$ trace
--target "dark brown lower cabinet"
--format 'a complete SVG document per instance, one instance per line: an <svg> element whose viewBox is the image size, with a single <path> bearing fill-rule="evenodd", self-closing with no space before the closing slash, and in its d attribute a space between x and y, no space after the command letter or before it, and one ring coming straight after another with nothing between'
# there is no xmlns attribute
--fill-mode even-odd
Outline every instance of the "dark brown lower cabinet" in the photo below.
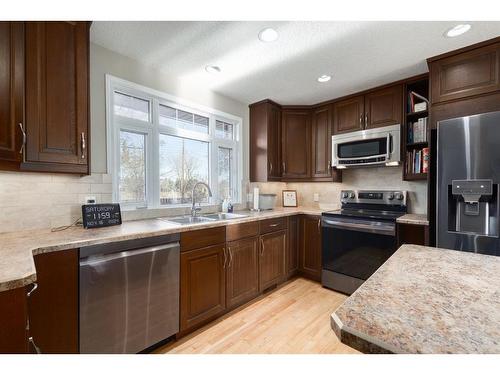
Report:
<svg viewBox="0 0 500 375"><path fill-rule="evenodd" d="M299 270L302 275L317 281L321 280L321 217L317 216L312 216L304 215L300 217L299 244Z"/></svg>
<svg viewBox="0 0 500 375"><path fill-rule="evenodd" d="M252 299L259 294L259 243L258 236L227 243L228 262L226 270L226 294L227 308L235 307Z"/></svg>
<svg viewBox="0 0 500 375"><path fill-rule="evenodd" d="M399 247L405 244L412 244L417 245L428 246L429 242L429 227L426 225L418 225L410 224L398 223L396 228L397 236L398 247Z"/></svg>
<svg viewBox="0 0 500 375"><path fill-rule="evenodd" d="M27 322L26 291L24 287L14 289L0 292L0 354L19 354L28 353L28 347L27 332L26 328Z"/></svg>
<svg viewBox="0 0 500 375"><path fill-rule="evenodd" d="M180 332L196 327L226 311L226 301L225 270L227 257L224 244L221 244L181 253L181 274L180 297Z"/></svg>
<svg viewBox="0 0 500 375"><path fill-rule="evenodd" d="M287 230L283 230L275 232L269 233L260 236L260 248L259 271L259 290L262 291L271 286L276 285L283 280L285 273L285 260L286 244Z"/></svg>
<svg viewBox="0 0 500 375"><path fill-rule="evenodd" d="M299 262L298 260L299 256L298 246L299 244L299 216L290 216L288 219L288 243L286 257L286 273L288 278L294 276L298 272Z"/></svg>
<svg viewBox="0 0 500 375"><path fill-rule="evenodd" d="M79 313L79 274L78 263L79 259L77 248L38 255L34 257L37 274L37 287L28 298L28 312L30 323L30 335L42 353L79 353L79 323L78 319Z"/></svg>

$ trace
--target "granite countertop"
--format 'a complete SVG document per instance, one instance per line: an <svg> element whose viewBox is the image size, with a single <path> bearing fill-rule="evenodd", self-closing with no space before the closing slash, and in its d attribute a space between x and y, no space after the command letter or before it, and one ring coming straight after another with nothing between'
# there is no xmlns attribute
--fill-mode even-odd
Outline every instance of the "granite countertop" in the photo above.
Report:
<svg viewBox="0 0 500 375"><path fill-rule="evenodd" d="M428 220L427 215L421 214L406 214L396 219L397 223L409 224L418 225L429 225L429 221Z"/></svg>
<svg viewBox="0 0 500 375"><path fill-rule="evenodd" d="M124 222L122 225L95 229L85 229L81 227L72 227L63 231L53 232L49 229L13 232L0 234L0 292L28 285L37 280L33 257L38 254L109 242L150 237L199 229L229 225L260 220L268 218L289 216L300 214L320 215L322 211L318 209L298 207L300 208L277 208L271 211L255 212L246 211L239 212L249 216L239 219L225 220L185 225L180 225L158 219L153 219Z"/></svg>
<svg viewBox="0 0 500 375"><path fill-rule="evenodd" d="M500 353L500 257L412 245L404 245L331 315L332 328L342 342L364 352L379 353Z"/></svg>

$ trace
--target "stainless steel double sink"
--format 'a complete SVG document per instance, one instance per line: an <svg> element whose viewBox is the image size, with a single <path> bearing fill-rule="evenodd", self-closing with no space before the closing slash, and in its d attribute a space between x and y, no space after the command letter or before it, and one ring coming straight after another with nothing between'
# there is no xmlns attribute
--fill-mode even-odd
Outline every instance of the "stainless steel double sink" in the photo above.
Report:
<svg viewBox="0 0 500 375"><path fill-rule="evenodd" d="M213 213L215 214L210 214L195 216L187 216L170 218L168 217L159 218L159 219L167 222L174 223L182 225L186 225L199 223L220 221L225 220L230 220L242 218L246 217L249 215L230 213Z"/></svg>

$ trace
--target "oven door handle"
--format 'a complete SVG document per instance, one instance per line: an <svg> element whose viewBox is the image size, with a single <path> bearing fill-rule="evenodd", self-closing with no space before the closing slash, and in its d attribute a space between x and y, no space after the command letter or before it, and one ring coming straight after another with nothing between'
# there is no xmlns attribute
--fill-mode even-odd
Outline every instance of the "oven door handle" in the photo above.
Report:
<svg viewBox="0 0 500 375"><path fill-rule="evenodd" d="M391 223L390 224L380 225L375 226L370 224L356 223L347 222L332 220L323 218L323 226L332 228L345 229L362 232L366 232L370 233L386 235L391 236L395 236L395 225Z"/></svg>

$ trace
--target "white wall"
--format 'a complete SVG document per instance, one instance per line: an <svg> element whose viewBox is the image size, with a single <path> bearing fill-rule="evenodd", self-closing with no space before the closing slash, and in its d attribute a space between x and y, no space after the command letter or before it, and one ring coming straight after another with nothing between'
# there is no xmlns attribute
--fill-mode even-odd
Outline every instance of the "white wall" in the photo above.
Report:
<svg viewBox="0 0 500 375"><path fill-rule="evenodd" d="M144 65L135 60L129 58L95 44L91 44L90 66L91 128L92 153L91 158L92 172L105 173L106 169L105 93L105 75L108 74L172 95L243 118L242 136L244 140L248 139L248 105L239 102L201 87L190 87L180 82L174 77L170 77L161 71ZM247 180L248 172L248 162L245 158L243 176ZM244 155L248 155L248 142L244 142Z"/></svg>

